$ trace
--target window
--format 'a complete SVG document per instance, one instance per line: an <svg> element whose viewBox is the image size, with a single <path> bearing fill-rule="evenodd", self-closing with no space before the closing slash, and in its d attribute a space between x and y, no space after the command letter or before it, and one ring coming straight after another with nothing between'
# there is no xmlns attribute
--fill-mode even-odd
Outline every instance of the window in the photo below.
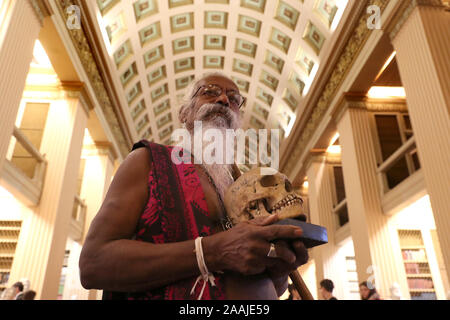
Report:
<svg viewBox="0 0 450 320"><path fill-rule="evenodd" d="M348 223L349 221L345 189L344 183L342 166L333 166L333 170L335 189L335 199L334 211L337 216L339 227L341 227Z"/></svg>
<svg viewBox="0 0 450 320"><path fill-rule="evenodd" d="M380 153L379 158L379 169L382 173L386 191L394 188L416 171L420 169L420 164L415 143L410 119L408 114L400 113L391 113L389 114L375 114L375 122L377 133Z"/></svg>
<svg viewBox="0 0 450 320"><path fill-rule="evenodd" d="M20 120L19 130L21 133L34 148L39 151L41 145L49 108L49 103L30 103L25 104L24 110ZM39 160L24 147L21 143L17 143L15 138L13 138L10 145L10 151L7 159L11 161L12 164L23 172L28 178L33 179L35 176L37 167Z"/></svg>

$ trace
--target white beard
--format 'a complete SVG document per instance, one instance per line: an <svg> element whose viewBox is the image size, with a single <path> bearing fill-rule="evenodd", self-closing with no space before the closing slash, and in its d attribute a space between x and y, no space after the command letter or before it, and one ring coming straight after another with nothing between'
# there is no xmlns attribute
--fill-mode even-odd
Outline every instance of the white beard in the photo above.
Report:
<svg viewBox="0 0 450 320"><path fill-rule="evenodd" d="M208 114L218 105L210 104L204 104L197 115L196 120L201 120L203 132L209 129L221 130L223 137L226 137L226 129L238 129L240 124L239 117L228 108L225 115L218 115L208 119ZM214 183L222 199L224 199L225 192L234 181L231 173L232 171L232 165L226 163L225 158L227 145L224 140L222 156L224 157L220 163L211 163L213 164L203 163L202 165L210 176ZM210 143L214 143L210 141L206 141L202 134L202 141L203 139L202 148L202 155ZM191 136L193 136L193 132L191 132Z"/></svg>
<svg viewBox="0 0 450 320"><path fill-rule="evenodd" d="M218 163L211 163L209 164L205 162L202 165L210 176L214 183L222 199L224 199L225 193L229 186L234 182L233 178L231 174L232 170L232 166L230 164L226 164L225 160L226 150L226 145L224 142L224 148L222 154L224 159ZM209 129L216 129L221 131L225 138L226 129L229 129L225 119L221 117L216 117L210 121L203 121L203 130L204 132ZM202 155L210 143L214 143L203 139L202 148L203 146Z"/></svg>

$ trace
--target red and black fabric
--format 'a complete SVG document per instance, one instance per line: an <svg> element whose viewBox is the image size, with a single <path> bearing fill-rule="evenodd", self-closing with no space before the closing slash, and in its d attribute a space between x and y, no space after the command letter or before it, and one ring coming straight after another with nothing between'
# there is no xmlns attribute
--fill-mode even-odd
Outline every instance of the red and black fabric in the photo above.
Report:
<svg viewBox="0 0 450 320"><path fill-rule="evenodd" d="M152 164L152 169L148 177L148 188L149 196L147 204L139 219L134 238L137 241L142 241L154 243L168 243L192 240L200 236L204 237L212 234L213 228L209 214L204 193L200 181L193 164L174 164L171 159L171 153L174 147L159 145L146 140L142 140L133 145L133 150L143 147L150 149ZM140 300L173 300L196 299L199 295L203 283L197 285L194 294L189 295L197 276L159 288L144 292L137 292L129 293L104 291L103 300L117 299ZM207 284L202 299L224 299L223 280L216 275L215 287Z"/></svg>

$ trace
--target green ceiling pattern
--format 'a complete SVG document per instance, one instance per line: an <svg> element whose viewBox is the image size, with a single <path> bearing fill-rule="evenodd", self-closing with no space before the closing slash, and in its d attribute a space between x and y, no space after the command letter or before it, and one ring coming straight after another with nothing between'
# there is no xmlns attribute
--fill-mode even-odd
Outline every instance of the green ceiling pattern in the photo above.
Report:
<svg viewBox="0 0 450 320"><path fill-rule="evenodd" d="M139 0L96 0L95 8L100 28L104 34L105 46L109 48L112 64L128 108L127 112L138 139L145 138L158 142L170 142L170 133L179 126L177 112L180 99L188 86L193 80L209 72L219 71L231 77L247 100L242 111L244 128L280 128L284 133L303 110L303 102L329 47L330 39L335 36L335 29L348 0Z"/></svg>

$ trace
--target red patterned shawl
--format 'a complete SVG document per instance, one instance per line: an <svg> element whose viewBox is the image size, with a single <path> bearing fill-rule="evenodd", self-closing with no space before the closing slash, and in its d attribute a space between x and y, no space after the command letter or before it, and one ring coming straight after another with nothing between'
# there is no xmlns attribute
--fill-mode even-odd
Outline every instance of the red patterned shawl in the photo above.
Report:
<svg viewBox="0 0 450 320"><path fill-rule="evenodd" d="M153 167L148 177L148 184L149 196L147 204L139 219L135 235L135 240L156 243L167 243L184 241L206 236L212 234L213 228L209 214L203 190L193 164L174 164L171 160L171 154L173 147L159 145L145 140L141 140L133 146L133 150L143 147L150 149ZM163 287L144 292L130 293L104 291L103 300L116 299L141 300L171 300L196 299L199 295L202 285L197 284L194 294L190 296L190 292L196 280L196 276ZM207 284L202 299L224 299L223 280L216 275L216 288Z"/></svg>

